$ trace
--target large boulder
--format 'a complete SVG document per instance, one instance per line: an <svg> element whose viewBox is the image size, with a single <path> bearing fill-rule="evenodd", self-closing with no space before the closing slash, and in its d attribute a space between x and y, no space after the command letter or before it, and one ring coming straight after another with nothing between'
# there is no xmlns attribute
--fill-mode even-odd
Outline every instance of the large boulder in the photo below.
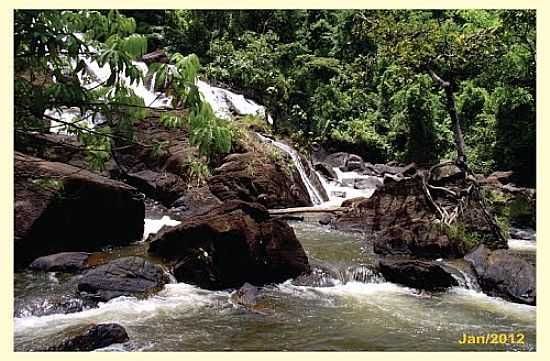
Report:
<svg viewBox="0 0 550 361"><path fill-rule="evenodd" d="M127 296L146 297L160 290L169 280L169 278L160 266L153 264L143 258L134 256L121 258L100 266L83 274L77 285L78 291L82 294L86 296L97 300L106 301L119 296Z"/></svg>
<svg viewBox="0 0 550 361"><path fill-rule="evenodd" d="M449 236L441 224L424 221L412 221L405 226L399 225L390 226L377 233L374 242L374 252L383 255L406 255L432 259L443 258L456 258L461 256L465 253L464 245L461 239L455 239Z"/></svg>
<svg viewBox="0 0 550 361"><path fill-rule="evenodd" d="M444 268L438 262L414 259L395 259L386 257L378 262L380 271L386 280L419 289L434 290L439 290L458 285L457 280Z"/></svg>
<svg viewBox="0 0 550 361"><path fill-rule="evenodd" d="M91 351L109 346L110 345L118 343L123 343L129 341L128 335L125 329L121 325L114 323L110 323L106 324L91 324L83 327L81 326L74 327L64 331L60 337L65 337L61 342L53 346L49 347L46 351Z"/></svg>
<svg viewBox="0 0 550 361"><path fill-rule="evenodd" d="M295 167L288 161L281 161L284 158L274 157L258 152L249 152L231 154L224 158L222 165L214 170L212 176L208 178L208 184L212 193L222 201L235 200L260 203L268 208L283 208L307 206L313 205L307 191Z"/></svg>
<svg viewBox="0 0 550 361"><path fill-rule="evenodd" d="M75 272L83 270L88 267L87 262L90 256L90 253L82 252L63 252L56 254L40 257L32 262L29 267L32 269L47 272Z"/></svg>
<svg viewBox="0 0 550 361"><path fill-rule="evenodd" d="M142 238L144 226L144 209L143 197L132 187L120 182L109 179L83 169L57 162L52 162L15 152L15 201L14 205L15 219L15 242L14 246L16 266L25 266L37 257L60 252L77 251L96 251L108 245L124 245Z"/></svg>
<svg viewBox="0 0 550 361"><path fill-rule="evenodd" d="M169 204L173 202L177 196L183 193L182 184L182 179L174 174L166 172L158 172L148 169L144 169L134 173L128 173L125 179L127 183L139 189L149 197L159 201L163 204Z"/></svg>
<svg viewBox="0 0 550 361"><path fill-rule="evenodd" d="M182 220L180 225L161 231L152 238L148 252L161 257L166 261L174 265L174 275L178 281L194 284L206 289L221 289L238 287L247 282L257 285L280 282L309 271L308 258L290 226L281 220L271 218L264 206L232 200L210 210L206 213Z"/></svg>
<svg viewBox="0 0 550 361"><path fill-rule="evenodd" d="M444 236L443 231L451 231L451 229L438 229L435 224L439 221L439 216L424 192L421 175L396 180L386 177L383 186L377 189L370 198L358 198L346 201L342 206L348 208L338 216L332 224L335 228L346 231L353 231L366 232L373 235L381 253L393 253L392 249L399 250L405 248L412 252L414 248L421 253L420 257L436 258L447 255L449 257L461 256L461 247L450 242L450 238ZM487 219L481 205L470 197L465 200L462 213L455 228L465 234L471 234L474 238L492 245L492 248L503 248L507 247L501 240L494 236L492 226ZM448 198L446 192L435 189L432 193L433 200L440 204L454 206L453 200ZM455 192L461 192L461 188L457 187ZM431 257L429 249L433 251Z"/></svg>
<svg viewBox="0 0 550 361"><path fill-rule="evenodd" d="M210 192L209 186L202 186L204 187L192 188L187 191L179 198L172 203L170 211L177 219L203 213L212 208L221 204L222 202Z"/></svg>
<svg viewBox="0 0 550 361"><path fill-rule="evenodd" d="M536 270L530 263L506 250L498 250L492 251L482 245L464 257L468 261L472 264L477 274L479 283L483 290L489 295L502 297L511 301L525 304L536 305Z"/></svg>

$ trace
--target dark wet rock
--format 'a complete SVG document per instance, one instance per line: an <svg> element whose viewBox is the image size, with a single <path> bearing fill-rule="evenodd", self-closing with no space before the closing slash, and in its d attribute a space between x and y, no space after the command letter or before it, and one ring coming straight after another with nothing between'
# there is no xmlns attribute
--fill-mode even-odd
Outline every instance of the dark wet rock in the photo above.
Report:
<svg viewBox="0 0 550 361"><path fill-rule="evenodd" d="M134 173L128 173L125 182L139 189L149 197L158 200L164 204L170 204L182 193L182 178L171 173L163 172L156 172L149 169L145 169Z"/></svg>
<svg viewBox="0 0 550 361"><path fill-rule="evenodd" d="M91 351L109 346L110 345L118 343L123 343L129 341L128 335L125 329L121 325L113 323L106 324L92 324L87 326L70 328L70 329L63 332L65 338L62 342L47 349L46 351Z"/></svg>
<svg viewBox="0 0 550 361"><path fill-rule="evenodd" d="M317 171L328 180L330 181L332 180L336 180L338 177L336 173L333 168L329 165L325 163L317 163L315 164L314 165L314 169Z"/></svg>
<svg viewBox="0 0 550 361"><path fill-rule="evenodd" d="M399 225L389 226L376 234L374 242L374 252L383 255L408 255L423 258L437 259L438 258L454 258L463 256L465 251L462 240L450 238L440 224L424 221L412 221L404 226Z"/></svg>
<svg viewBox="0 0 550 361"><path fill-rule="evenodd" d="M96 251L108 245L124 245L142 238L144 226L144 208L143 197L132 187L120 182L109 179L83 169L57 162L52 162L15 152L15 242L14 246L16 266L25 266L38 257L60 252L83 251Z"/></svg>
<svg viewBox="0 0 550 361"><path fill-rule="evenodd" d="M506 250L498 250L492 251L482 245L475 250L464 257L468 261L473 265L478 277L479 282L484 292L490 295L502 297L511 301L525 304L536 305L536 270L530 263Z"/></svg>
<svg viewBox="0 0 550 361"><path fill-rule="evenodd" d="M174 265L174 275L178 281L194 284L206 289L220 289L238 287L246 282L258 285L280 282L309 271L307 256L290 226L281 220L271 219L266 209L262 205L237 201L231 201L214 208L204 214L184 219L180 225L161 231L152 238L149 249L150 253L161 257Z"/></svg>
<svg viewBox="0 0 550 361"><path fill-rule="evenodd" d="M214 207L219 206L222 202L215 196L211 193L209 187L204 186L197 188L192 188L185 192L185 194L172 203L170 211L171 216L173 214L175 219L178 219L204 213Z"/></svg>
<svg viewBox="0 0 550 361"><path fill-rule="evenodd" d="M459 285L453 276L437 262L412 259L392 259L387 257L379 261L379 267L380 271L386 280L415 288L429 290L437 290Z"/></svg>
<svg viewBox="0 0 550 361"><path fill-rule="evenodd" d="M168 282L168 278L160 266L151 263L143 258L133 256L118 259L98 267L83 274L81 279L78 282L78 291L87 296L99 300L106 301L119 296L127 296L146 297L160 290L164 284Z"/></svg>
<svg viewBox="0 0 550 361"><path fill-rule="evenodd" d="M383 181L378 177L370 177L368 178L359 178L354 180L353 187L356 189L361 189L359 190L368 189L374 189L379 188L383 186Z"/></svg>
<svg viewBox="0 0 550 361"><path fill-rule="evenodd" d="M274 161L264 154L256 152L250 152L239 154L232 154L224 158L222 165L214 170L212 176L208 178L208 184L212 193L222 201L237 200L260 203L268 208L285 208L307 206L313 205L307 191L295 167L290 162L286 163L278 161Z"/></svg>
<svg viewBox="0 0 550 361"><path fill-rule="evenodd" d="M87 261L90 256L90 253L80 252L64 252L56 254L40 257L33 261L29 266L31 269L49 272L66 272L71 273L80 271L88 267Z"/></svg>

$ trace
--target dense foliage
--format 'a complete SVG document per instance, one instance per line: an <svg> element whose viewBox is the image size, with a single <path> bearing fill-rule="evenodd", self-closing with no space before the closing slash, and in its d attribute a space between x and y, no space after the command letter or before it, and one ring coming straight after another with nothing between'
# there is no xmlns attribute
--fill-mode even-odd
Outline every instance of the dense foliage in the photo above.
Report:
<svg viewBox="0 0 550 361"><path fill-rule="evenodd" d="M133 77L140 77L127 62L144 50L142 43L146 38L149 50L164 49L171 55L173 64L184 61L196 67L199 61L204 67L195 70L210 81L227 85L267 106L275 120L274 131L292 136L302 143L321 143L334 149L353 151L371 162L395 160L428 163L455 157L462 141L465 151L464 157L473 171L486 173L498 169L513 169L518 183L535 184L536 115L536 15L532 10L285 10L230 11L158 10L152 11L126 10L118 12L78 12L16 12L16 71L30 68L53 71L58 80L63 73L56 68L63 52L74 58L76 52L92 46L101 50L97 57ZM97 91L69 90L70 80L37 89L36 82L16 78L16 118L28 123L28 113L36 116L53 103L70 104L94 103ZM216 131L195 131L195 138L205 153L227 151L231 132L212 117L207 122L196 116L198 110L208 114L207 108L196 105L193 122L168 115L162 119L173 124L191 124ZM109 85L115 88L94 112L110 112L115 104L132 97L115 76ZM182 72L181 83L170 82L175 93L181 92L182 106L193 108L193 74ZM32 27L44 22L48 26L28 31L30 18L40 19ZM74 32L86 34L82 40L66 34ZM80 71L78 63L74 63L72 73ZM178 54L196 54L196 59ZM213 133L217 139L203 139ZM34 100L28 104L29 93Z"/></svg>
<svg viewBox="0 0 550 361"><path fill-rule="evenodd" d="M196 53L205 65L205 77L240 90L268 106L275 118L277 131L301 135L301 142L320 142L345 150L354 150L373 162L392 160L428 162L455 157L455 130L445 90L432 75L448 83L455 113L462 126L466 153L470 167L479 172L489 172L496 169L514 169L520 182L535 184L535 119L536 45L535 12L524 10L476 10L390 11L355 10L231 11L177 11L157 12L157 22L143 28L155 45L173 51ZM144 18L138 23L147 24L148 20Z"/></svg>

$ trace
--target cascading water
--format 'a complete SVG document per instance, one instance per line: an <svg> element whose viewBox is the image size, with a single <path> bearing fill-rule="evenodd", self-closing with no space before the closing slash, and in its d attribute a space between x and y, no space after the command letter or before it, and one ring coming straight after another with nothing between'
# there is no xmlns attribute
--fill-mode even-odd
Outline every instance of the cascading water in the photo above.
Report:
<svg viewBox="0 0 550 361"><path fill-rule="evenodd" d="M256 133L260 138L264 142L272 144L290 156L294 164L300 175L302 181L305 186L311 201L315 205L322 205L323 199L320 193L312 183L308 176L304 167L301 161L298 153L291 147L283 143L265 137L258 133Z"/></svg>

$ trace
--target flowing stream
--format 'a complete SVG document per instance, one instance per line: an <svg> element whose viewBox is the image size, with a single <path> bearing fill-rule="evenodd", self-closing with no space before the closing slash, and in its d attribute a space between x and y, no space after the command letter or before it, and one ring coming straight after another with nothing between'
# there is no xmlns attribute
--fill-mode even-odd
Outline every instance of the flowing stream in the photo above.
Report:
<svg viewBox="0 0 550 361"><path fill-rule="evenodd" d="M291 224L304 247L313 266L326 271L327 287L299 286L290 281L266 287L260 293L261 312L252 311L232 303L230 297L232 290L218 291L203 290L184 283L169 284L158 294L144 301L129 297L116 298L95 308L75 313L43 315L49 306L47 299L69 297L74 293L75 279L61 274L24 272L15 274L15 350L37 350L50 344L58 332L91 322L118 322L127 329L131 341L121 345L113 345L104 349L113 351L130 350L184 351L233 350L334 350L404 351L487 350L505 349L534 350L536 345L535 332L536 307L517 304L488 296L474 289L456 287L443 292L426 295L409 288L390 283L368 271L375 258L372 247L361 235L344 233L313 224L299 222ZM526 345L459 345L457 341L463 333L484 334L488 332L520 332L525 334ZM108 250L113 257L145 253L146 243L138 243L130 246Z"/></svg>

